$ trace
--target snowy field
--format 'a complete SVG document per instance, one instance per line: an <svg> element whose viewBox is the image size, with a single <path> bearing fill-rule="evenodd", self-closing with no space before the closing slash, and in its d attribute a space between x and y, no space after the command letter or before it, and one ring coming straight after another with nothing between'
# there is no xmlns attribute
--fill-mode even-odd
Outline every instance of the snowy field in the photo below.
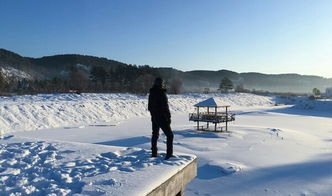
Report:
<svg viewBox="0 0 332 196"><path fill-rule="evenodd" d="M172 115L172 127L175 135L174 142L174 150L178 157L168 161L162 160L165 150L165 136L161 134L158 146L162 154L155 159L149 157L151 126L150 118L147 109L147 97L127 94L89 94L75 95L71 94L53 95L22 96L7 98L0 98L1 125L2 138L0 142L0 195L53 195L71 195L75 194L92 195L143 195L156 180L149 183L144 182L157 176L160 181L194 158L190 154L196 155L198 159L198 175L187 187L185 195L332 195L332 100L311 101L304 98L280 98L237 93L235 94L195 94L168 96ZM188 121L188 113L194 111L193 104L211 97L214 97L226 105L231 105L231 111L236 112L236 120L230 123L228 133L216 133L200 132L193 129L194 124ZM135 183L127 183L131 178L138 178Z"/></svg>

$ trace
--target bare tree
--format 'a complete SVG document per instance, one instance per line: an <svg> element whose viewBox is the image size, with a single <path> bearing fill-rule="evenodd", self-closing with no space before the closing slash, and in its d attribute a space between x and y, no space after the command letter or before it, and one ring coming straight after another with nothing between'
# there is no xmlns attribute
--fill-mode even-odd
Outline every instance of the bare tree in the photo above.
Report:
<svg viewBox="0 0 332 196"><path fill-rule="evenodd" d="M140 76L135 80L134 85L134 92L136 93L140 93L147 94L153 83L154 79L154 77L150 74L145 74Z"/></svg>
<svg viewBox="0 0 332 196"><path fill-rule="evenodd" d="M220 89L222 92L226 92L226 93L230 90L234 88L233 83L229 78L225 77L221 80L219 87L219 91Z"/></svg>
<svg viewBox="0 0 332 196"><path fill-rule="evenodd" d="M170 91L170 93L175 94L179 94L181 92L183 83L182 84L182 80L178 78L175 78L171 80L169 89Z"/></svg>
<svg viewBox="0 0 332 196"><path fill-rule="evenodd" d="M0 92L1 92L5 89L6 83L5 77L4 77L2 72L0 72Z"/></svg>
<svg viewBox="0 0 332 196"><path fill-rule="evenodd" d="M320 90L318 88L314 88L312 91L315 98L319 98L321 94Z"/></svg>
<svg viewBox="0 0 332 196"><path fill-rule="evenodd" d="M71 68L69 75L70 84L70 88L73 89L81 91L87 89L88 85L88 83L87 79L81 71L76 68Z"/></svg>

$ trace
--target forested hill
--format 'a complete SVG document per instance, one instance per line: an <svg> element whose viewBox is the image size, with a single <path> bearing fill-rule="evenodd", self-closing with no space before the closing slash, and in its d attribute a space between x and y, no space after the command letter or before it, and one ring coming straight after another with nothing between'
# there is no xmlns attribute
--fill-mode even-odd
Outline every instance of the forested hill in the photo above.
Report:
<svg viewBox="0 0 332 196"><path fill-rule="evenodd" d="M65 92L71 89L79 89L84 92L130 92L145 93L149 88L154 77L161 76L167 80L169 86L178 86L182 84L182 91L191 91L198 92L208 88L212 91L217 89L221 80L225 77L231 79L235 86L251 90L260 90L274 92L287 92L304 93L311 92L313 88L317 88L324 92L326 87L332 87L332 78L329 79L317 76L309 76L294 74L273 74L249 73L239 73L222 69L218 71L212 71L198 70L185 72L171 68L154 68L146 65L142 66L132 65L104 58L85 55L72 54L68 54L49 56L38 58L23 57L18 54L4 49L0 49L0 91L21 92Z"/></svg>
<svg viewBox="0 0 332 196"><path fill-rule="evenodd" d="M37 58L23 57L18 54L9 51L4 49L0 49L0 67L12 67L31 74L34 78L39 79L51 79L55 77L64 77L65 73L69 71L72 67L77 67L78 69L82 69L82 71L92 69L90 68L100 66L106 69L110 68L115 69L121 66L128 66L127 64L112 60L108 59L85 55L71 54L67 54L50 56L46 56L41 58Z"/></svg>

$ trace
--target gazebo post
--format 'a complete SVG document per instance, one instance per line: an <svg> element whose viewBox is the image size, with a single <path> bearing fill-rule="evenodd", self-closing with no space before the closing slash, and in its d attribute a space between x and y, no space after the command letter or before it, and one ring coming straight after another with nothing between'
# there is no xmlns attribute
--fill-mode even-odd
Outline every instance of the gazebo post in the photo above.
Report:
<svg viewBox="0 0 332 196"><path fill-rule="evenodd" d="M228 106L226 106L226 133L228 130Z"/></svg>
<svg viewBox="0 0 332 196"><path fill-rule="evenodd" d="M197 119L198 117L197 122L197 130L199 130L199 105L197 108Z"/></svg>
<svg viewBox="0 0 332 196"><path fill-rule="evenodd" d="M207 112L209 117L209 107L207 107ZM207 122L207 129L209 129L209 122Z"/></svg>
<svg viewBox="0 0 332 196"><path fill-rule="evenodd" d="M217 118L217 107L215 107L215 131L217 131L217 120L216 122Z"/></svg>

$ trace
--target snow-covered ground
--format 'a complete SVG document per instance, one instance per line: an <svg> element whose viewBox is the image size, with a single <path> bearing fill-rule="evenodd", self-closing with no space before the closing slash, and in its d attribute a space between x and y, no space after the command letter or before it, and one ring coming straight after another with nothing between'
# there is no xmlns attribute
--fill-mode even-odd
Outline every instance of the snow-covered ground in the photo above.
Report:
<svg viewBox="0 0 332 196"><path fill-rule="evenodd" d="M7 138L8 142L3 142L0 146L0 195L55 195L53 196L78 194L89 195L145 195L168 178L172 176L195 157L186 155L181 155L171 160L163 160L161 157L157 158L151 158L150 152L144 149L129 147L118 147L101 145L54 141L44 141L36 139L20 138L15 136L12 138Z"/></svg>
<svg viewBox="0 0 332 196"><path fill-rule="evenodd" d="M332 100L311 101L304 98L296 98L286 99L248 94L217 94L211 95L194 94L169 96L172 116L172 127L175 135L174 142L175 153L180 156L172 161L165 161L160 157L156 159L149 158L151 127L150 119L147 109L147 97L127 94L93 94L73 95L56 95L21 96L0 99L2 138L0 152L0 190L15 193L43 195L47 193L58 195L70 195L74 193L89 195L141 195L149 187L141 187L143 183L128 183L127 180L134 176L141 182L145 179L150 179L157 174L164 177L170 174L159 173L162 171L174 171L193 158L185 154L195 154L198 158L198 176L187 187L185 195L332 195ZM194 104L212 96L226 105L231 105L231 110L236 113L236 120L230 124L228 133L199 132L193 129L194 124L188 121L188 112L192 112ZM159 147L162 154L165 150L165 136L160 135Z"/></svg>
<svg viewBox="0 0 332 196"><path fill-rule="evenodd" d="M83 94L79 95L75 94L43 94L39 95L31 96L0 97L0 130L4 133L19 131L23 131L74 125L87 125L95 123L104 122L113 124L117 124L123 120L132 118L145 117L149 115L147 108L147 96L139 96L128 94ZM253 96L248 94L232 94L228 95L216 95L217 99L221 99L223 103L234 106L234 108L241 106L264 106L271 105L273 101L270 97ZM193 105L197 102L208 98L214 95L191 94L187 95L169 96L170 107L173 113L181 113L193 110Z"/></svg>

